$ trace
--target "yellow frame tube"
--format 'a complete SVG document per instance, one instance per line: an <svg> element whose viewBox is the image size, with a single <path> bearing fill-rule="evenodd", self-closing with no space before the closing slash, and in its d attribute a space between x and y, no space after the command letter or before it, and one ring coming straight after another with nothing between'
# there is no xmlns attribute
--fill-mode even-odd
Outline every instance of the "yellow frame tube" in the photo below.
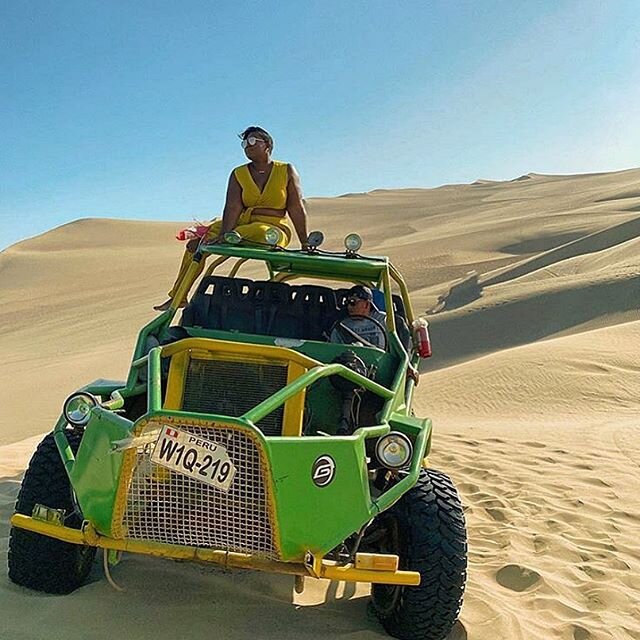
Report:
<svg viewBox="0 0 640 640"><path fill-rule="evenodd" d="M271 279L277 282L285 282L289 280L294 279L298 277L300 277L295 274L290 274L285 272L281 272L276 274L274 278Z"/></svg>
<svg viewBox="0 0 640 640"><path fill-rule="evenodd" d="M405 310L410 327L410 329L415 317L407 286L402 276L396 268L389 262L389 270L391 277L398 285L400 289L405 308Z"/></svg>
<svg viewBox="0 0 640 640"><path fill-rule="evenodd" d="M313 368L317 366L324 366L321 362L295 351L282 347L218 340L211 338L191 337L163 346L161 352L162 357L169 357L181 351L196 349L212 352L241 354L245 356L256 358L262 356L268 360L274 360L291 361L307 369Z"/></svg>
<svg viewBox="0 0 640 640"><path fill-rule="evenodd" d="M230 256L220 256L208 267L205 273L205 276L210 276L217 267L232 257Z"/></svg>
<svg viewBox="0 0 640 640"><path fill-rule="evenodd" d="M68 543L161 557L219 564L229 567L251 569L280 573L354 582L365 582L387 584L419 585L421 576L418 572L357 569L351 564L341 566L325 562L321 557L314 557L312 563L285 563L256 557L249 554L147 541L131 540L118 540L99 534L88 522L79 530L38 520L22 514L14 514L11 519L12 526L57 539Z"/></svg>
<svg viewBox="0 0 640 640"><path fill-rule="evenodd" d="M243 264L244 264L251 259L248 258L240 258L242 259L238 259L232 268L229 274L229 277L235 277L238 271Z"/></svg>
<svg viewBox="0 0 640 640"><path fill-rule="evenodd" d="M283 359L274 357L266 358L259 350L256 344L256 349L252 349L250 353L238 354L235 350L217 349L210 347L206 349L187 348L183 351L178 351L171 359L164 404L163 409L181 411L186 375L191 357L221 360L238 360L244 362L265 362L269 363L280 362L287 367L287 385L292 383L311 368L291 358ZM304 408L306 393L306 387L286 402L284 408L282 436L300 436L302 431ZM189 340L209 340L201 338L188 339ZM230 343L222 342L223 346Z"/></svg>
<svg viewBox="0 0 640 640"><path fill-rule="evenodd" d="M388 271L384 270L382 281L383 280L385 304L387 310L386 319L387 328L391 334L396 332L395 315L393 312L393 304L391 288L391 283Z"/></svg>

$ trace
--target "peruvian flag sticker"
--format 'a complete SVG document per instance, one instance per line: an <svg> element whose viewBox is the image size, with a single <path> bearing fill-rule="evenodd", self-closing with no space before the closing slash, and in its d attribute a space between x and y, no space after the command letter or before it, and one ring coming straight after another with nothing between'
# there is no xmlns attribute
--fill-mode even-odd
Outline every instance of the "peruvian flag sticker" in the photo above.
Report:
<svg viewBox="0 0 640 640"><path fill-rule="evenodd" d="M178 431L167 426L165 428L165 434L170 437L175 438L179 437L178 436Z"/></svg>

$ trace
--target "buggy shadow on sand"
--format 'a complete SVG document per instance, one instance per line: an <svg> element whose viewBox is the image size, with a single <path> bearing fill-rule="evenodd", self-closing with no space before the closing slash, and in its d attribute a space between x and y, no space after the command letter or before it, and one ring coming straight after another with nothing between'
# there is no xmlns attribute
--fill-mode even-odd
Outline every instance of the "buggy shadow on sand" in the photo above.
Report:
<svg viewBox="0 0 640 640"><path fill-rule="evenodd" d="M428 466L432 421L414 416L411 407L420 356L428 356L427 326L414 318L403 277L385 257L362 257L357 237L351 235L345 253L325 252L316 246L304 251L228 244L200 247L169 308L140 331L126 382L95 380L68 397L54 429L38 446L24 478L12 522L9 550L9 577L17 584L48 593L68 593L84 584L99 547L113 560L119 551L291 574L297 591L304 589L304 577L372 583L372 605L386 630L396 638L442 640L458 617L466 575L466 534L461 502L448 476ZM355 283L372 287L376 306L384 312L384 348L373 347L342 327L347 289ZM247 262L265 266L265 279L244 278L237 275ZM208 257L212 263L197 284L198 262ZM193 290L187 307L179 314L179 303ZM343 342L327 340L337 328Z"/></svg>

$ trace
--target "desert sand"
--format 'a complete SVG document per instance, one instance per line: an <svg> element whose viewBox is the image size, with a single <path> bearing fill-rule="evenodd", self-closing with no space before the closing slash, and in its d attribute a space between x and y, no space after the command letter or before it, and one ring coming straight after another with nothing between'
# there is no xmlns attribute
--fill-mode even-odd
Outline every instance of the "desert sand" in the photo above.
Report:
<svg viewBox="0 0 640 640"><path fill-rule="evenodd" d="M640 236L640 168L620 172L567 176L529 174L504 183L486 180L431 189L383 190L308 201L312 228L324 229L330 248L337 248L346 229L362 232L366 254L388 254L407 278L417 312L429 314L435 356L424 363L415 410L435 420L432 465L452 475L464 501L469 534L469 578L461 617L449 640L592 640L640 638ZM164 299L183 247L171 238L183 224L83 219L17 244L0 253L0 374L3 411L0 420L0 638L15 640L97 638L326 638L358 639L387 637L367 609L366 587L308 581L304 594L294 597L292 578L129 556L112 573L125 592L114 591L96 566L90 583L70 596L56 597L30 592L9 583L6 573L8 523L24 469L37 442L51 428L66 395L93 378L124 378L138 329L153 317L152 304Z"/></svg>

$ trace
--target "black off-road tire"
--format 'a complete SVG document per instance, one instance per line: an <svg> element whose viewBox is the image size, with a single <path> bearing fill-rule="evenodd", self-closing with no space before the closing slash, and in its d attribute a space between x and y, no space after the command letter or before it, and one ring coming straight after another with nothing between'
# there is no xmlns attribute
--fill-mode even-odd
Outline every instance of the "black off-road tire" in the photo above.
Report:
<svg viewBox="0 0 640 640"><path fill-rule="evenodd" d="M14 583L34 590L55 594L69 593L81 586L86 580L90 572L96 551L93 547L72 544L12 526L10 534L8 554L8 576ZM30 516L36 503L49 507L65 510L65 525L79 529L83 523L75 503L69 479L62 462L52 433L47 435L39 445L31 460L23 480L16 504L16 512ZM69 429L66 434L73 452L77 451L83 434Z"/></svg>
<svg viewBox="0 0 640 640"><path fill-rule="evenodd" d="M467 555L467 543L464 514L458 494L450 478L439 471L423 469L416 485L391 508L379 516L387 532L380 551L396 553L400 556L400 568L419 572L421 576L420 586L372 585L373 607L384 628L390 635L403 640L444 640L455 623L461 607L466 577Z"/></svg>

